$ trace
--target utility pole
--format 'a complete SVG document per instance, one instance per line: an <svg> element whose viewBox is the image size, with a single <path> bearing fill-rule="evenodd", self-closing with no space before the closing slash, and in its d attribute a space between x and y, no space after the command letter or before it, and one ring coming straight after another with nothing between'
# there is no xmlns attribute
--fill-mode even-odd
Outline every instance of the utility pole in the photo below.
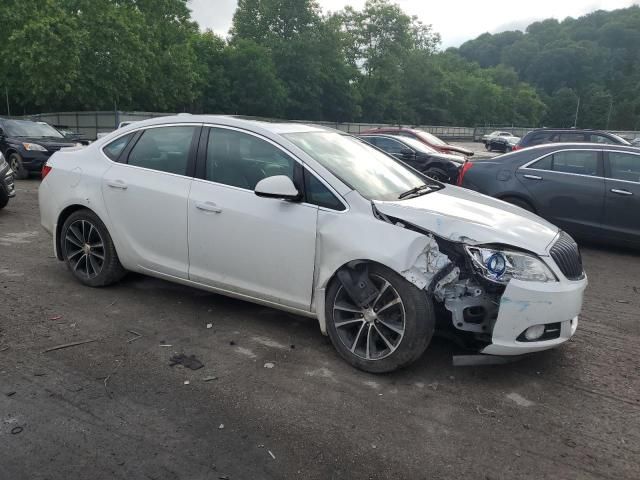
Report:
<svg viewBox="0 0 640 480"><path fill-rule="evenodd" d="M8 87L5 86L6 102L7 112L7 116L11 116L10 109L9 99L8 92Z"/></svg>
<svg viewBox="0 0 640 480"><path fill-rule="evenodd" d="M580 103L580 97L578 97L578 101L576 110L575 115L574 124L573 128L576 128L577 126L578 115L579 111Z"/></svg>

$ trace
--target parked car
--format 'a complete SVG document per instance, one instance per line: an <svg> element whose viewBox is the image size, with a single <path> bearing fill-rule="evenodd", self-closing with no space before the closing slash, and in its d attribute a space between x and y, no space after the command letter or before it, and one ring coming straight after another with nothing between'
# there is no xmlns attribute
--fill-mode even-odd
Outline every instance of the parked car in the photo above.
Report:
<svg viewBox="0 0 640 480"><path fill-rule="evenodd" d="M496 150L504 153L509 152L515 149L519 142L520 142L521 138L510 134L507 136L499 136L487 141L485 144L487 150L492 151Z"/></svg>
<svg viewBox="0 0 640 480"><path fill-rule="evenodd" d="M574 129L559 129L544 128L533 130L527 133L520 141L515 149L525 148L537 145L552 143L573 143L577 142L594 143L613 145L631 145L628 141L617 135L607 132L596 130Z"/></svg>
<svg viewBox="0 0 640 480"><path fill-rule="evenodd" d="M363 141L339 131L296 123L271 123L216 116L172 116L140 122L117 131L83 149L57 152L47 163L38 193L42 224L54 237L55 253L80 283L96 288L117 282L129 270L316 318L340 355L355 367L371 372L387 372L414 362L427 347L437 326L474 339L474 346L485 354L516 355L548 349L567 341L576 330L586 281L577 247L567 234L535 215L501 201L430 179Z"/></svg>
<svg viewBox="0 0 640 480"><path fill-rule="evenodd" d="M412 138L380 134L376 135L369 134L358 137L375 146L398 159L409 166L438 181L455 184L460 168L464 164L465 158L458 155L444 154L438 152L432 148Z"/></svg>
<svg viewBox="0 0 640 480"><path fill-rule="evenodd" d="M9 164L16 178L21 179L27 178L30 172L40 172L47 159L55 152L63 148L76 146L80 143L67 140L61 133L49 125L26 120L12 120L0 118L0 151L4 156Z"/></svg>
<svg viewBox="0 0 640 480"><path fill-rule="evenodd" d="M494 159L467 162L460 176L460 185L506 201L537 214L579 238L640 247L640 150L634 147L583 143L579 144L547 144L507 154Z"/></svg>
<svg viewBox="0 0 640 480"><path fill-rule="evenodd" d="M474 155L474 152L463 147L449 144L432 134L421 129L402 127L381 127L363 131L359 134L383 134L396 135L413 138L423 143L441 153L460 154L467 157Z"/></svg>
<svg viewBox="0 0 640 480"><path fill-rule="evenodd" d="M503 136L512 136L512 132L502 131L493 131L493 132L483 135L481 139L482 143L486 145L489 141L494 139L495 138Z"/></svg>
<svg viewBox="0 0 640 480"><path fill-rule="evenodd" d="M6 161L2 153L0 153L0 209L6 207L9 201L9 199L15 196L15 190L14 186L13 173L9 165Z"/></svg>

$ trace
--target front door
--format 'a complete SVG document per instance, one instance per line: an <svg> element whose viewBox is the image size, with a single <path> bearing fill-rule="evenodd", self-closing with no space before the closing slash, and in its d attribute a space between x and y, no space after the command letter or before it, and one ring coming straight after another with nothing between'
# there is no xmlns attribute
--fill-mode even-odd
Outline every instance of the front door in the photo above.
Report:
<svg viewBox="0 0 640 480"><path fill-rule="evenodd" d="M313 282L318 208L312 205L256 196L253 190L258 180L275 175L286 175L293 179L295 169L300 167L293 158L265 139L238 130L226 128L211 128L204 131L198 160L204 163L203 178L194 180L189 200L189 276L191 280L236 293L304 310L310 310Z"/></svg>
<svg viewBox="0 0 640 480"><path fill-rule="evenodd" d="M611 152L607 153L608 157L606 173L605 214L604 226L615 239L640 243L640 154L635 154L623 152Z"/></svg>
<svg viewBox="0 0 640 480"><path fill-rule="evenodd" d="M186 279L188 274L187 212L189 194L192 182L190 162L200 130L200 126L169 126L148 128L137 139L136 143L119 163L113 163L102 179L102 190L111 223L117 226L113 231L117 243L124 246L123 251L130 256L128 260L142 269ZM104 151L108 155L108 145Z"/></svg>

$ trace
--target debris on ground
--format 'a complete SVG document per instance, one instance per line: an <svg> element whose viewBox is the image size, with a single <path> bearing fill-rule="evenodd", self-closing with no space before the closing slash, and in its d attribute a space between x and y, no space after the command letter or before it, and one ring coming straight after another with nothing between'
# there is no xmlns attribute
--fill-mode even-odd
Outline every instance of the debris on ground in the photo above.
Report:
<svg viewBox="0 0 640 480"><path fill-rule="evenodd" d="M56 315L54 316L49 318L49 320L54 321L56 321L61 319L64 317L61 315Z"/></svg>
<svg viewBox="0 0 640 480"><path fill-rule="evenodd" d="M23 431L23 427L17 426L11 429L11 434L15 435L19 434Z"/></svg>
<svg viewBox="0 0 640 480"><path fill-rule="evenodd" d="M12 391L10 392L9 392L5 395L8 397L10 397L16 394L18 392Z"/></svg>
<svg viewBox="0 0 640 480"><path fill-rule="evenodd" d="M484 408L480 406L476 406L476 410L480 415L484 415L495 416L496 414L496 412L492 410Z"/></svg>
<svg viewBox="0 0 640 480"><path fill-rule="evenodd" d="M233 340L229 342L229 345L233 346L236 345L235 340L234 342Z"/></svg>
<svg viewBox="0 0 640 480"><path fill-rule="evenodd" d="M0 352L3 352L9 349L9 346L4 346L0 348Z"/></svg>
<svg viewBox="0 0 640 480"><path fill-rule="evenodd" d="M186 380L182 383L185 385L189 385L190 383L190 381L188 380Z"/></svg>
<svg viewBox="0 0 640 480"><path fill-rule="evenodd" d="M274 454L269 450L268 451L269 455L273 458L274 461L276 458Z"/></svg>
<svg viewBox="0 0 640 480"><path fill-rule="evenodd" d="M224 424L220 424L218 428L219 429L224 429Z"/></svg>
<svg viewBox="0 0 640 480"><path fill-rule="evenodd" d="M89 339L91 340L86 340L64 344L58 345L47 349L42 352L45 353L53 351L67 348L85 344L97 341L97 339Z"/></svg>
<svg viewBox="0 0 640 480"><path fill-rule="evenodd" d="M212 323L208 323L206 326L207 329L211 329L213 326L213 324Z"/></svg>
<svg viewBox="0 0 640 480"><path fill-rule="evenodd" d="M163 347L171 347L174 345L170 344L166 344L162 343L158 346Z"/></svg>
<svg viewBox="0 0 640 480"><path fill-rule="evenodd" d="M264 368L270 369L274 368L275 364L272 362L268 362L264 364Z"/></svg>
<svg viewBox="0 0 640 480"><path fill-rule="evenodd" d="M216 376L208 376L210 377L206 377L202 380L205 382L214 381L212 380L216 380L219 378Z"/></svg>
<svg viewBox="0 0 640 480"><path fill-rule="evenodd" d="M169 365L172 367L179 364L183 366L192 370L197 370L205 366L203 363L197 359L195 355L190 355L188 356L184 354L178 354L171 357Z"/></svg>
<svg viewBox="0 0 640 480"><path fill-rule="evenodd" d="M626 300L617 300L616 299L617 303L624 304L629 304L630 302Z"/></svg>
<svg viewBox="0 0 640 480"><path fill-rule="evenodd" d="M132 338L128 340L127 339L127 343L131 343L143 337L143 335L133 330L126 330L130 333L136 336Z"/></svg>

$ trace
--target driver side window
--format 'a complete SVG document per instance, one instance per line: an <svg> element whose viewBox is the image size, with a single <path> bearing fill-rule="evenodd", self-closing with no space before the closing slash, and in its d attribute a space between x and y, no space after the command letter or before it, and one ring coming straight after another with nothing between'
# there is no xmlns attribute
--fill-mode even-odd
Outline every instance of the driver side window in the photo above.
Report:
<svg viewBox="0 0 640 480"><path fill-rule="evenodd" d="M294 181L294 160L279 149L266 141L251 135L238 131L219 128L211 128L208 135L206 162L205 178L214 182L249 190L253 190L258 182L265 178L278 175L285 175Z"/></svg>

